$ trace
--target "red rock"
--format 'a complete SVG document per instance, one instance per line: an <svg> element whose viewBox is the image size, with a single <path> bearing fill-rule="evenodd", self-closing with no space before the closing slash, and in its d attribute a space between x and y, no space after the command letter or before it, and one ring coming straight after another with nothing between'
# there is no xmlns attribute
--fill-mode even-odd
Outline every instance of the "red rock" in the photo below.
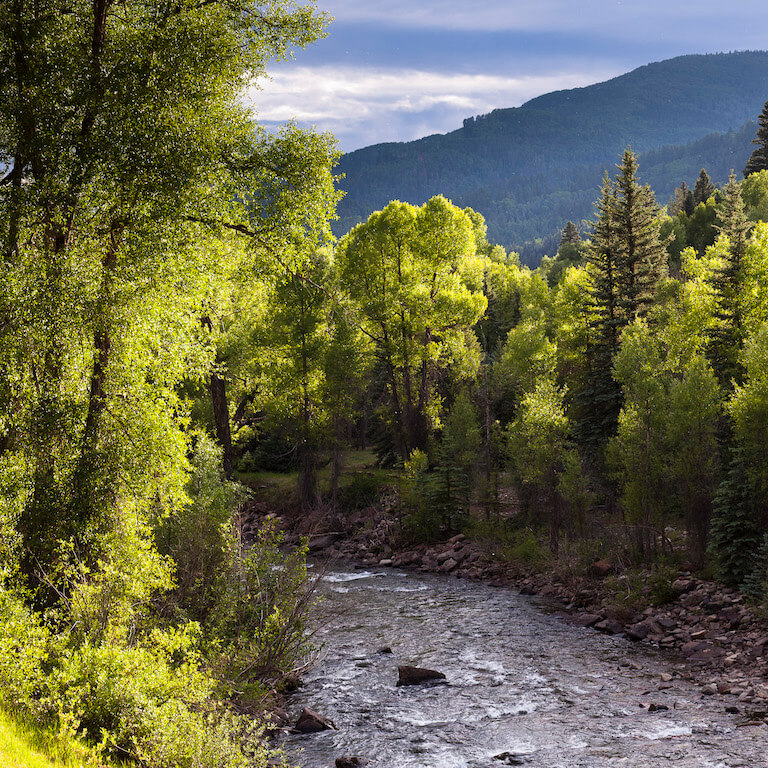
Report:
<svg viewBox="0 0 768 768"><path fill-rule="evenodd" d="M438 671L424 668L405 665L398 667L399 678L396 685L400 686L417 685L428 681L445 679L445 675Z"/></svg>
<svg viewBox="0 0 768 768"><path fill-rule="evenodd" d="M613 565L606 559L595 561L589 568L589 572L590 574L599 578L603 578L609 575L613 570Z"/></svg>
<svg viewBox="0 0 768 768"><path fill-rule="evenodd" d="M573 621L580 626L587 627L592 627L603 618L599 614L581 613L574 616Z"/></svg>
<svg viewBox="0 0 768 768"><path fill-rule="evenodd" d="M303 733L312 733L336 728L335 724L329 719L310 709L306 708L302 711L294 727L296 731Z"/></svg>
<svg viewBox="0 0 768 768"><path fill-rule="evenodd" d="M624 630L624 625L620 622L614 619L604 619L594 625L594 628L606 634L621 634Z"/></svg>

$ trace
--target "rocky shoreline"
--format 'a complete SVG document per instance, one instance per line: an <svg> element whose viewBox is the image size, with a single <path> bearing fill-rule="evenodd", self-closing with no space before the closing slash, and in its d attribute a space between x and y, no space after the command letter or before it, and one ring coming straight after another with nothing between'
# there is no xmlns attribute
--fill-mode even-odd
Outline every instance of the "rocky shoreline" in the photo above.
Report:
<svg viewBox="0 0 768 768"><path fill-rule="evenodd" d="M615 595L605 584L609 574L620 580L609 561L596 561L584 575L560 575L555 571L544 573L519 568L496 557L487 542L474 541L459 533L443 543L396 548L397 521L382 513L372 520L366 515L367 524L356 525L352 534L329 530L308 536L311 556L330 561L343 561L361 567L393 567L450 575L546 598L561 610L564 619L594 631L623 636L630 642L638 642L668 650L684 663L673 665L660 682L661 688L675 677L684 677L700 684L703 695L720 695L728 711L743 715L743 725L768 723L768 621L739 593L712 581L700 579L682 570L670 584L666 605L636 604L631 612L616 603ZM307 536L304 526L293 527L291 537Z"/></svg>

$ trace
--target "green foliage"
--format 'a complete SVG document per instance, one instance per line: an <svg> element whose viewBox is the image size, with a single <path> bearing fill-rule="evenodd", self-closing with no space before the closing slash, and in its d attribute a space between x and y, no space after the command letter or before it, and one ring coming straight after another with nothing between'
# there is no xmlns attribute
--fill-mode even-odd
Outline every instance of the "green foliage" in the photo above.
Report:
<svg viewBox="0 0 768 768"><path fill-rule="evenodd" d="M0 587L0 688L3 708L14 709L23 706L32 707L39 697L44 685L44 677L43 666L47 659L51 642L50 633L37 615L30 610L20 595L18 595L4 583Z"/></svg>
<svg viewBox="0 0 768 768"><path fill-rule="evenodd" d="M468 521L475 479L478 453L480 446L480 435L476 412L466 391L462 391L457 397L448 415L437 450L436 465L433 472L427 479L425 493L428 507L432 514L439 517L441 530L446 534L461 530Z"/></svg>
<svg viewBox="0 0 768 768"><path fill-rule="evenodd" d="M382 484L381 480L375 473L362 473L358 472L353 475L351 479L340 488L339 503L343 509L352 510L362 509L374 503L381 496Z"/></svg>
<svg viewBox="0 0 768 768"><path fill-rule="evenodd" d="M763 107L758 119L759 126L757 131L757 135L753 142L757 146L752 153L744 170L744 176L748 177L752 174L763 171L768 169L768 101Z"/></svg>
<svg viewBox="0 0 768 768"><path fill-rule="evenodd" d="M678 578L679 571L675 568L670 566L659 565L652 572L649 578L648 585L651 599L654 605L659 606L663 606L671 603L677 600L679 596L679 592L672 587L672 583Z"/></svg>
<svg viewBox="0 0 768 768"><path fill-rule="evenodd" d="M161 522L158 531L158 547L177 564L176 588L166 599L184 618L199 623L203 631L204 648L223 693L247 701L259 703L269 688L309 657L311 646L305 631L313 590L307 575L304 548L299 548L285 554L281 551L282 535L267 521L260 530L255 541L248 546L242 541L237 523L238 504L246 497L242 488L222 478L220 470L221 449L202 433L198 438L188 490L190 501L183 509Z"/></svg>
<svg viewBox="0 0 768 768"><path fill-rule="evenodd" d="M404 464L400 482L399 497L401 519L404 531L407 537L417 541L433 541L440 535L440 517L430 509L425 489L429 467L429 460L426 453L416 449Z"/></svg>
<svg viewBox="0 0 768 768"><path fill-rule="evenodd" d="M730 450L729 462L714 499L714 513L711 526L710 549L715 561L718 578L730 585L739 586L752 575L763 537L759 527L744 455L740 448L735 447Z"/></svg>
<svg viewBox="0 0 768 768"><path fill-rule="evenodd" d="M768 464L765 453L765 446L768 439L768 323L766 323L746 342L743 357L747 378L742 386L737 386L727 405L727 411L733 420L735 437L743 453L745 464L751 487L761 503L768 498Z"/></svg>
<svg viewBox="0 0 768 768"><path fill-rule="evenodd" d="M439 421L441 406L435 385L437 374L451 367L457 369L460 379L473 375L479 363L479 356L469 332L485 310L487 302L481 292L467 286L476 280L463 278L463 267L476 253L475 224L465 212L438 195L419 208L395 201L352 230L339 244L337 255L341 285L359 305L364 320L366 334L371 338L387 384L387 421L401 460L406 461L414 449L425 450Z"/></svg>

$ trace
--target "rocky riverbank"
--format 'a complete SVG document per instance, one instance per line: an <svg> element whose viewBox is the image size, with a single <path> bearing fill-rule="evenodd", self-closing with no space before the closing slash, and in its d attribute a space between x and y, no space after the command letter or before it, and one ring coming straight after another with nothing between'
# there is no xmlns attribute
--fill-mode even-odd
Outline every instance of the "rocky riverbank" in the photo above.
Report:
<svg viewBox="0 0 768 768"><path fill-rule="evenodd" d="M665 605L653 605L639 593L631 603L617 601L615 588L624 578L609 561L594 562L584 574L560 573L557 568L548 568L546 574L498 559L488 542L472 541L461 533L440 544L397 547L397 521L380 511L373 517L367 513L351 530L317 529L309 538L310 553L316 557L349 562L357 565L405 568L469 579L545 597L562 607L564 618L588 629L626 637L628 642L644 643L670 650L686 660L685 667L670 674L687 676L701 684L703 694L724 696L726 706L745 715L745 723L768 721L768 621L738 593L712 581L699 579L686 570L675 574L665 590ZM306 535L310 520L292 528L293 536Z"/></svg>

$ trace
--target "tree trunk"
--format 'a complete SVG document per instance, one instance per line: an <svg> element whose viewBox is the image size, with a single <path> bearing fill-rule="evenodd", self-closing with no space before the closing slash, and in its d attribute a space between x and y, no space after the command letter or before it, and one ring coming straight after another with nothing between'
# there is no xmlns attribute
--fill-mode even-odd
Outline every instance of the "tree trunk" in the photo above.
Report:
<svg viewBox="0 0 768 768"><path fill-rule="evenodd" d="M225 477L229 480L233 478L233 463L230 424L226 388L226 382L214 371L210 374L209 388L212 402L216 434L217 440L222 449L222 466Z"/></svg>

